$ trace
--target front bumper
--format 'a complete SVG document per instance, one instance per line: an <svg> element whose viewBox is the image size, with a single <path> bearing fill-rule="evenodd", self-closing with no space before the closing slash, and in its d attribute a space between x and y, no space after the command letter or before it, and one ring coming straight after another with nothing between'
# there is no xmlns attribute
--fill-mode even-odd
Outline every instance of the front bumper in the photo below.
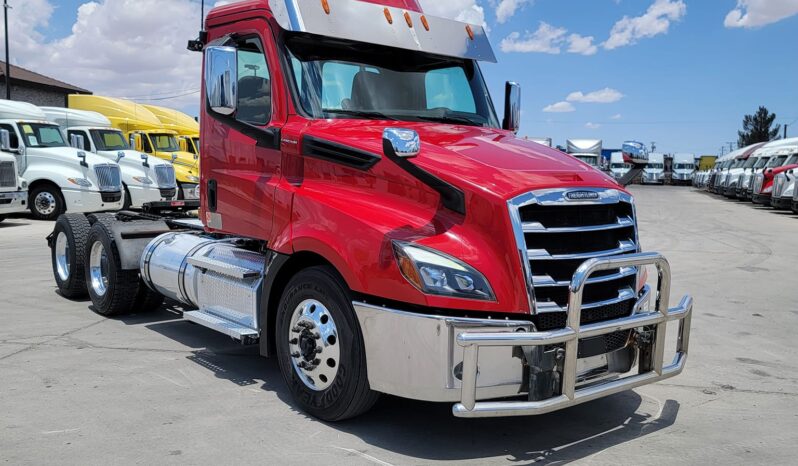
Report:
<svg viewBox="0 0 798 466"><path fill-rule="evenodd" d="M793 202L792 196L788 197L771 198L771 206L776 209L781 210L790 210Z"/></svg>
<svg viewBox="0 0 798 466"><path fill-rule="evenodd" d="M752 197L752 202L756 204L764 205L768 206L771 202L771 195L769 194L754 194Z"/></svg>
<svg viewBox="0 0 798 466"><path fill-rule="evenodd" d="M67 212L72 213L84 213L108 211L118 210L122 208L123 204L123 198L121 190L113 192L104 192L83 190L63 189L61 191L65 201Z"/></svg>
<svg viewBox="0 0 798 466"><path fill-rule="evenodd" d="M4 192L0 193L0 215L4 215L12 213L23 212L27 210L27 199L28 195L27 191L14 191L12 192Z"/></svg>
<svg viewBox="0 0 798 466"><path fill-rule="evenodd" d="M156 185L149 185L145 186L139 185L127 185L130 196L131 207L136 208L141 208L145 203L172 200L176 195L176 188L164 189L160 188Z"/></svg>
<svg viewBox="0 0 798 466"><path fill-rule="evenodd" d="M520 320L467 319L417 314L354 302L354 307L363 332L369 382L372 389L389 394L427 401L460 401L452 407L454 415L460 417L487 417L542 414L675 376L683 370L687 355L693 299L686 295L677 307L669 309L670 269L666 260L657 253L643 253L587 260L577 271L571 283L568 311L568 324L564 329L537 332L531 322ZM634 307L635 312L626 317L580 326L583 288L588 278L596 271L653 264L658 270L658 293L654 311L644 310L649 298L648 292L642 293ZM579 359L580 342L625 330L639 331L653 336L649 345L640 347L638 353L638 373L612 373L613 359L620 351ZM539 371L525 355L557 345L563 346L561 362L554 379L558 381L553 396L531 401L534 381L528 375ZM664 366L665 324L675 320L680 321L676 356L671 364ZM477 401L521 396L526 394L530 401ZM605 366L604 375L597 377L596 359ZM631 351L633 343L628 343L624 350Z"/></svg>

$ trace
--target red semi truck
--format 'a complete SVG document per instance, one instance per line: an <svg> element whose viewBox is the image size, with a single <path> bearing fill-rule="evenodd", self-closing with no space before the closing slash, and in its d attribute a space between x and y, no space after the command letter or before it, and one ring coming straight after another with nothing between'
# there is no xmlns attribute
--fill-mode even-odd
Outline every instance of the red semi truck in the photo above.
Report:
<svg viewBox="0 0 798 466"><path fill-rule="evenodd" d="M204 53L201 143L201 201L199 221L155 204L142 213L60 217L49 239L56 282L65 297L90 295L94 311L109 316L158 308L166 297L188 306L182 317L260 348L261 355L275 357L297 405L325 421L347 419L370 409L380 392L429 402L454 402L454 416L473 417L541 414L678 375L686 363L692 304L690 296L669 308L670 270L660 254L641 252L633 197L609 176L563 153L516 137L520 113L519 86L507 83L503 121L499 121L477 62L496 60L482 27L425 15L414 1L252 0L212 9L199 38L188 46ZM665 364L666 323L679 320L675 358ZM647 287L646 266L657 270L656 285Z"/></svg>

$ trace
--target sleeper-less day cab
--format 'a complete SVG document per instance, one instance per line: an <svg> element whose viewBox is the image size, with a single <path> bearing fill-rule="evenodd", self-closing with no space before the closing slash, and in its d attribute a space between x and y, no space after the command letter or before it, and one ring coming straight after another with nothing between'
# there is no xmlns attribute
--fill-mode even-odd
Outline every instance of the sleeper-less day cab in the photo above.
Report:
<svg viewBox="0 0 798 466"><path fill-rule="evenodd" d="M472 417L542 414L678 375L687 361L692 300L687 296L670 308L670 268L661 254L640 252L634 198L609 176L563 153L516 137L520 115L520 86L507 82L504 119L498 120L477 61L496 61L482 27L425 15L414 0L370 1L251 0L212 9L198 40L189 42L190 49L204 51L201 115L201 206L199 220L118 215L113 220L96 218L87 237L71 233L72 216L61 217L50 242L62 234L84 249L85 288L97 313L109 315L154 308L165 295L188 306L183 318L259 347L262 355L275 357L297 406L324 420L342 420L367 411L381 393L428 401L452 402L455 416ZM678 320L676 355L665 363L665 324ZM657 269L649 288L645 266ZM62 258L53 247L54 273Z"/></svg>
<svg viewBox="0 0 798 466"><path fill-rule="evenodd" d="M4 221L9 214L24 212L28 210L27 202L28 198L27 185L27 181L19 175L16 157L9 152L10 146L10 134L6 131L0 129L0 161L0 222Z"/></svg>
<svg viewBox="0 0 798 466"><path fill-rule="evenodd" d="M696 169L695 160L695 155L691 153L678 153L673 155L672 184L677 184L688 185L692 184Z"/></svg>
<svg viewBox="0 0 798 466"><path fill-rule="evenodd" d="M645 169L644 169L641 181L644 184L664 184L665 180L664 161L664 154L660 153L651 153L649 157L649 161Z"/></svg>
<svg viewBox="0 0 798 466"><path fill-rule="evenodd" d="M78 149L88 151L114 161L120 165L124 196L123 208L141 208L145 203L170 200L176 197L176 183L174 169L171 163L143 153L131 150L121 130L112 128L109 120L99 113L58 107L41 107L48 119L61 127L71 145Z"/></svg>
<svg viewBox="0 0 798 466"><path fill-rule="evenodd" d="M0 100L0 129L9 132L9 146L3 150L16 156L18 173L28 182L28 207L36 219L51 220L66 212L94 212L119 210L122 206L123 198L119 165L95 154L69 147L58 125L48 121L43 111L34 105L23 102Z"/></svg>

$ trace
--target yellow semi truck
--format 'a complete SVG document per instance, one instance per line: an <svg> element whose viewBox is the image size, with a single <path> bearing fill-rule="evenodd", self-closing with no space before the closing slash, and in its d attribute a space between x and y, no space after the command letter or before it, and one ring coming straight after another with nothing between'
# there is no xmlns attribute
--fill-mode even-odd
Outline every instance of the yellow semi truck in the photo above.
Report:
<svg viewBox="0 0 798 466"><path fill-rule="evenodd" d="M131 148L173 162L178 186L178 199L197 199L199 191L199 155L182 149L177 137L178 132L168 127L150 110L143 105L128 100L102 96L73 94L68 96L68 104L69 108L99 112L110 120L112 126L123 131L130 142Z"/></svg>
<svg viewBox="0 0 798 466"><path fill-rule="evenodd" d="M185 151L199 156L199 126L198 122L188 115L180 111L169 108L153 105L143 104L143 106L152 112L161 122L164 128L177 132L177 138L181 151Z"/></svg>

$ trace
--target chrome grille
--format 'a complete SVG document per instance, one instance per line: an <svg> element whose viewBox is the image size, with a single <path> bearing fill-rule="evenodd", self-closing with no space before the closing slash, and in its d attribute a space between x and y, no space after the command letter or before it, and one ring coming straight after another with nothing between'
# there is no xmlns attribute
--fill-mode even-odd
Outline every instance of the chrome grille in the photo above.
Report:
<svg viewBox="0 0 798 466"><path fill-rule="evenodd" d="M780 197L781 197L783 191L785 186L785 175L781 174L775 177L773 184L773 189L772 194L774 199Z"/></svg>
<svg viewBox="0 0 798 466"><path fill-rule="evenodd" d="M536 324L539 331L565 326L570 281L576 269L585 261L592 258L634 253L638 251L636 222L631 196L616 190L586 189L548 190L526 194L510 202L511 215L517 230L515 234L522 259L528 261L528 289L536 311ZM637 270L634 266L594 273L585 286L582 319L585 323L611 319L629 315L636 300ZM572 201L567 198L569 191L594 193L597 199Z"/></svg>
<svg viewBox="0 0 798 466"><path fill-rule="evenodd" d="M94 168L98 181L100 191L121 191L121 178L119 165L96 165Z"/></svg>
<svg viewBox="0 0 798 466"><path fill-rule="evenodd" d="M0 162L0 188L12 188L16 187L16 174L14 162Z"/></svg>
<svg viewBox="0 0 798 466"><path fill-rule="evenodd" d="M174 188L176 184L175 174L173 166L164 164L165 165L157 165L155 168L155 172L157 181L159 188Z"/></svg>
<svg viewBox="0 0 798 466"><path fill-rule="evenodd" d="M755 194L760 194L761 191L763 187L764 181L764 174L760 173L754 177L753 186L753 190L751 191Z"/></svg>

